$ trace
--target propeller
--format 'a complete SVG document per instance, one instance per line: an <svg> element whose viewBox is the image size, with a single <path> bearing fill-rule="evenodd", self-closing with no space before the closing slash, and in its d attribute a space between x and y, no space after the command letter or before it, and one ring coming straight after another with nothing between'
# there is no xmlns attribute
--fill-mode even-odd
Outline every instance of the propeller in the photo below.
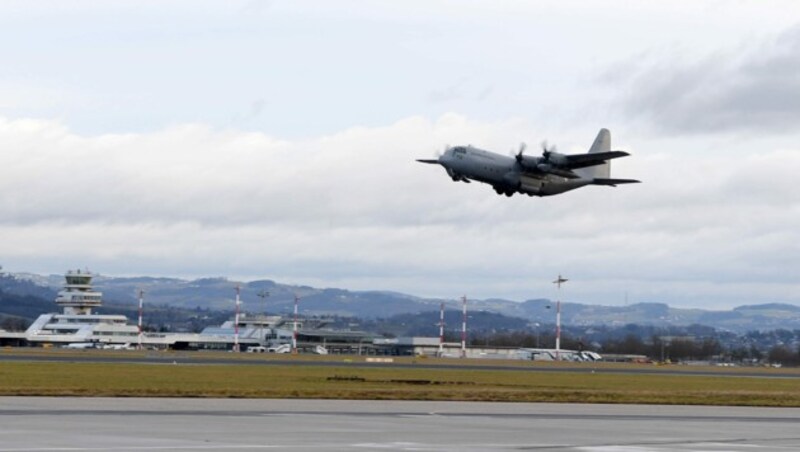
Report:
<svg viewBox="0 0 800 452"><path fill-rule="evenodd" d="M542 150L542 154L545 160L549 160L550 157L553 152L554 154L556 150L556 146L548 147L548 143L545 139L541 144Z"/></svg>
<svg viewBox="0 0 800 452"><path fill-rule="evenodd" d="M516 153L515 158L518 163L522 163L523 158L523 154L527 146L525 142L521 142L519 148L518 152Z"/></svg>
<svg viewBox="0 0 800 452"><path fill-rule="evenodd" d="M443 151L435 151L434 153L435 159L417 159L417 162L432 164L439 164L441 159L442 155L447 152L450 148L449 144L445 144Z"/></svg>

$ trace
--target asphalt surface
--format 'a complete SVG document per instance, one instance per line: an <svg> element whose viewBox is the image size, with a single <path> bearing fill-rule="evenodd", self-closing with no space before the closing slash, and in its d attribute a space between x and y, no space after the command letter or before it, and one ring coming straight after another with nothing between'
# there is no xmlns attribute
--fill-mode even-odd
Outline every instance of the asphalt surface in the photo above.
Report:
<svg viewBox="0 0 800 452"><path fill-rule="evenodd" d="M189 399L153 399L0 397L0 451L228 451L251 450L336 451L370 450L385 451L495 451L518 450L603 452L732 451L800 451L800 409L628 405L528 404L449 402Z"/></svg>
<svg viewBox="0 0 800 452"><path fill-rule="evenodd" d="M311 360L283 359L271 357L267 359L258 359L258 355L244 355L256 359L235 359L235 357L220 357L200 352L186 352L175 354L167 354L158 352L142 355L135 352L118 352L110 354L95 350L71 351L64 353L55 352L43 353L38 352L24 353L0 353L0 362L71 362L104 363L165 364L273 366L348 367L381 368L408 368L454 370L495 370L529 372L558 372L631 374L635 375L662 374L689 376L719 376L763 378L800 379L800 372L787 372L775 369L755 369L757 370L683 366L657 367L626 366L616 367L595 366L590 363L577 363L573 365L558 364L549 366L508 365L499 360L497 364L487 364L488 360L466 359L452 359L445 362L430 363L426 361L385 363L377 362L365 362L363 357L341 355L341 359L333 360Z"/></svg>

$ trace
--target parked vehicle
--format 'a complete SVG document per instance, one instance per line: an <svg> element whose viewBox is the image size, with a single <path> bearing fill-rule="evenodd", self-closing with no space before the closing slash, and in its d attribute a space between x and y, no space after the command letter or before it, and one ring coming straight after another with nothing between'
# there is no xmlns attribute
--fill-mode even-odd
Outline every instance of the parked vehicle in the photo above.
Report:
<svg viewBox="0 0 800 452"><path fill-rule="evenodd" d="M283 344L279 345L270 347L267 351L270 353L290 353L291 351L291 345L289 344Z"/></svg>
<svg viewBox="0 0 800 452"><path fill-rule="evenodd" d="M263 353L267 352L267 348L263 346L249 346L246 351L249 353Z"/></svg>
<svg viewBox="0 0 800 452"><path fill-rule="evenodd" d="M70 349L90 349L97 348L97 344L92 342L83 342L79 343L70 343L66 345L63 346L63 348Z"/></svg>

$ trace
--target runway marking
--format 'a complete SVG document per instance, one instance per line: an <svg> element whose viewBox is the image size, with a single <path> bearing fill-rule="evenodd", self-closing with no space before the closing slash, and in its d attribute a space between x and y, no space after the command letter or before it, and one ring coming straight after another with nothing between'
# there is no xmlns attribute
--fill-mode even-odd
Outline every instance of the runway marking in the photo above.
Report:
<svg viewBox="0 0 800 452"><path fill-rule="evenodd" d="M127 446L105 447L41 447L19 448L0 448L0 452L80 452L103 451L147 451L190 450L210 450L231 449L254 450L277 449L281 450L294 449L314 449L331 450L332 447L367 447L359 445L334 445L327 442L318 444L304 444L290 445L286 444L274 445L240 445L224 444L181 446ZM429 449L405 449L408 450L433 450L440 451L445 450L438 446L430 444ZM380 443L369 444L369 447L374 447Z"/></svg>
<svg viewBox="0 0 800 452"><path fill-rule="evenodd" d="M681 450L695 452L699 451L708 452L732 452L731 444L709 442L711 443L688 443L686 449L680 448L676 449L676 445L670 445L665 448L648 446L600 446L576 447L575 451L596 452L674 452ZM774 446L769 446L749 444L736 444L736 450L753 449L763 450L767 448L774 451ZM796 448L790 448L789 450L796 450Z"/></svg>
<svg viewBox="0 0 800 452"><path fill-rule="evenodd" d="M352 444L351 447L361 448L376 449L405 450L403 451L428 451L443 450L443 449L434 447L433 445L427 445L418 443L404 442L399 442L379 443L372 442L368 443L364 443Z"/></svg>
<svg viewBox="0 0 800 452"><path fill-rule="evenodd" d="M796 424L800 422L800 416L788 416L778 413L774 415L759 417L747 415L683 415L661 414L575 414L543 413L515 413L455 412L405 411L389 412L372 411L278 410L274 411L254 410L243 410L239 411L229 410L155 410L77 409L57 410L47 409L0 409L0 418L7 416L15 417L24 416L60 415L79 416L116 416L120 417L139 416L178 416L201 417L207 416L222 417L286 417L301 416L340 417L427 418L431 417L448 418L492 418L542 420L632 421L667 421L743 423L787 423Z"/></svg>
<svg viewBox="0 0 800 452"><path fill-rule="evenodd" d="M212 445L172 446L128 446L106 447L44 447L22 448L0 448L0 452L61 452L84 451L127 451L131 450L135 451L146 450L150 451L171 450L208 450L231 449L285 449L295 447L307 447L305 446L267 445L243 445L216 444Z"/></svg>
<svg viewBox="0 0 800 452"><path fill-rule="evenodd" d="M786 441L798 441L800 438L745 438L674 441L662 441L640 442L625 444L614 444L578 446L574 445L561 447L547 446L554 449L562 448L579 451L592 452L656 452L661 450L671 452L678 450L697 451L696 450L729 452L733 446L738 450L751 448L773 450L786 448L783 446L766 444L771 442ZM523 450L533 450L540 449L540 447L527 447ZM797 450L797 446L793 446L786 450Z"/></svg>

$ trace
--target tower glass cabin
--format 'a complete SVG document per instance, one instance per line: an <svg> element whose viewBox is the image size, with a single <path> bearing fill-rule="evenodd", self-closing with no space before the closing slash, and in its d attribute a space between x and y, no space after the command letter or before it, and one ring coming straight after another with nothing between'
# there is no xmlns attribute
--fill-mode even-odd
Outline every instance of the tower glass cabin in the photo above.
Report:
<svg viewBox="0 0 800 452"><path fill-rule="evenodd" d="M55 301L59 306L63 307L65 315L92 315L92 307L99 307L102 303L102 294L92 290L92 280L93 276L89 271L82 272L79 270L74 271L70 270L65 274L66 282L63 290L59 291Z"/></svg>

